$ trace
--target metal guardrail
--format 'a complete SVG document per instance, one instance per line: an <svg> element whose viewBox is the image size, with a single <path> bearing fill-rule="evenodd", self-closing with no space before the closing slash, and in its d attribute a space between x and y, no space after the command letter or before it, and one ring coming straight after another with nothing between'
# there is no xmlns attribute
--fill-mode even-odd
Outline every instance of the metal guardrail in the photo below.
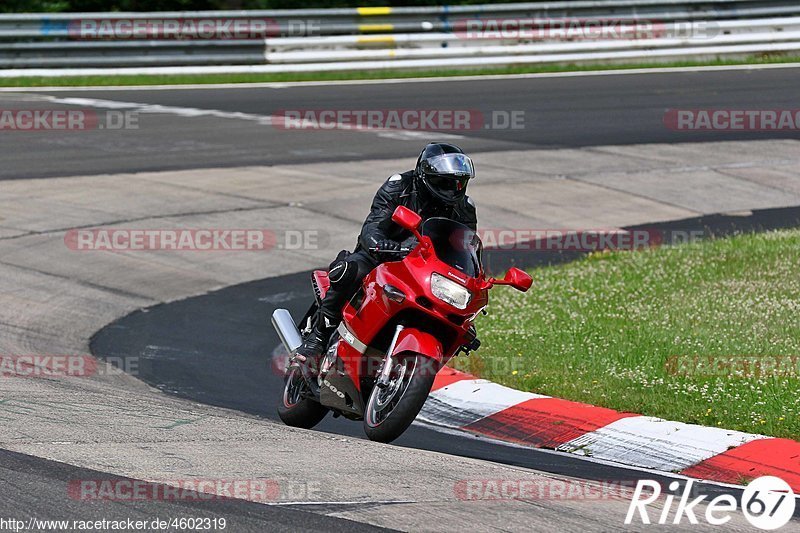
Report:
<svg viewBox="0 0 800 533"><path fill-rule="evenodd" d="M74 38L81 21L144 21L156 19L191 20L226 19L243 21L256 20L269 22L273 36L291 36L294 29L304 30L299 23L307 23L317 35L333 35L363 33L409 33L423 31L451 31L459 21L492 17L521 18L601 18L606 17L640 19L679 20L712 20L736 18L751 18L800 14L800 6L796 0L588 0L479 5L421 7L271 10L172 12L143 13L139 12L27 14L0 15L0 39L53 39ZM299 24L293 29L292 22Z"/></svg>
<svg viewBox="0 0 800 533"><path fill-rule="evenodd" d="M389 68L428 68L531 63L662 60L689 57L800 52L800 3L796 0L587 0L506 4L420 7L133 13L0 14L0 77L31 75L61 75L232 72L287 72ZM675 34L617 39L560 37L546 31L543 35L497 33L484 38L469 38L463 31L467 21L487 23L517 20L546 27L570 21L628 21L632 26L646 22L671 28ZM134 27L142 31L131 37Z"/></svg>

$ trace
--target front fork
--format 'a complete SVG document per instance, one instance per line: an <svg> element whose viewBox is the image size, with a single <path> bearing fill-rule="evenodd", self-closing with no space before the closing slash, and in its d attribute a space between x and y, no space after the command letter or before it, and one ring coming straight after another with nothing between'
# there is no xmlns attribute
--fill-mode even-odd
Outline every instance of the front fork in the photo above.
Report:
<svg viewBox="0 0 800 533"><path fill-rule="evenodd" d="M376 386L382 389L387 387L390 381L391 372L393 368L392 361L392 356L400 334L404 328L404 326L398 324L388 349L384 358L378 378L376 382Z"/></svg>

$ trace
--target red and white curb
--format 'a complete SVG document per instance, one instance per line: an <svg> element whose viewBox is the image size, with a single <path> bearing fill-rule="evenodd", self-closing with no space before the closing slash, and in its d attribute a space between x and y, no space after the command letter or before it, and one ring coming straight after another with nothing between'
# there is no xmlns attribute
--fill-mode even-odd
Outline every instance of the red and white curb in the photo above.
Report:
<svg viewBox="0 0 800 533"><path fill-rule="evenodd" d="M706 480L737 484L765 475L772 475L784 479L796 492L800 490L800 442L724 429L670 421L519 391L445 367L437 376L431 394L417 419L431 425L464 431L498 440L539 448L552 449L631 466L675 473Z"/></svg>

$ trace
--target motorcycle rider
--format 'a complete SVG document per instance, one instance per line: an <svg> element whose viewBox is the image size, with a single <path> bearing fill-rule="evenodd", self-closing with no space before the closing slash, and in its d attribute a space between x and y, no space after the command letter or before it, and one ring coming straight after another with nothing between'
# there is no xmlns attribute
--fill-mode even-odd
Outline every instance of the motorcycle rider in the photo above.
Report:
<svg viewBox="0 0 800 533"><path fill-rule="evenodd" d="M330 287L322 301L310 332L304 336L302 345L297 351L296 359L314 371L331 336L341 322L341 313L346 301L354 295L366 275L382 262L401 259L400 249L414 247L415 240L411 233L394 223L391 218L397 206L402 205L416 212L423 220L434 217L449 218L476 230L477 222L475 205L466 194L467 183L474 177L474 167L470 158L458 147L448 143L436 142L426 145L419 155L415 169L391 176L378 190L373 200L370 213L365 220L354 252L341 251L329 268Z"/></svg>

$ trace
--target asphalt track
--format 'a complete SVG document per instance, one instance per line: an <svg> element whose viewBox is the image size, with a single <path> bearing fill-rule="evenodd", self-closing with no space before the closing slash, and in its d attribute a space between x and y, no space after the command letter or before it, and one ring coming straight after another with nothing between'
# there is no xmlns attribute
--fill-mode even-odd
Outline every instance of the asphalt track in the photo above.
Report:
<svg viewBox="0 0 800 533"><path fill-rule="evenodd" d="M252 88L54 91L40 93L60 98L86 98L268 116L286 109L313 110L415 109L478 110L488 117L493 112L524 111L523 129L479 129L453 132L464 138L457 141L467 151L480 151L634 144L784 138L800 138L800 131L743 132L691 132L670 130L663 124L664 112L669 109L796 109L800 68L770 69L511 79L495 79L348 85L279 86ZM168 114L142 113L136 130L95 130L66 135L60 132L1 133L0 179L30 178L142 171L332 161L354 161L393 157L418 150L419 143L436 135L418 131L411 135L369 135L345 131L289 131L249 120L200 116L181 121ZM38 95L9 92L0 93L2 108L76 109L36 99Z"/></svg>
<svg viewBox="0 0 800 533"><path fill-rule="evenodd" d="M283 109L368 109L415 108L476 109L482 112L524 110L525 129L463 131L458 143L469 151L482 151L640 143L799 138L799 132L678 133L663 127L663 113L669 108L795 109L800 68L758 71L705 72L565 78L456 81L326 87L97 91L56 91L45 93L58 98L79 97L268 115ZM307 275L292 275L235 286L207 295L137 312L106 327L93 338L93 351L102 357L138 357L139 378L170 394L273 418L280 378L267 364L267 357L278 342L268 323L269 312L279 305L299 314L308 303ZM249 121L202 116L178 120L167 114L141 114L138 130L82 132L67 136L60 132L1 133L0 179L37 178L140 171L385 158L416 150L428 136L381 136L350 132L289 132ZM590 479L631 480L642 478L641 472L539 451L526 450L466 436L446 435L415 425L395 444L421 448ZM41 518L86 516L85 504L69 513L71 502L64 500L63 480L91 476L74 467L2 451L4 497L0 499L1 516L14 516L21 507ZM322 516L290 515L295 510L235 502L214 502L210 509L193 509L192 516L237 516L237 524L259 531L265 519L273 530L286 523L319 529L352 530L359 525ZM3 108L74 108L14 92L0 94ZM362 437L360 424L327 418L319 430ZM182 505L148 501L141 506L142 516L151 517L162 510L174 517ZM123 517L137 505L107 505L95 508L97 518Z"/></svg>
<svg viewBox="0 0 800 533"><path fill-rule="evenodd" d="M265 531L287 532L302 531L370 532L391 530L339 518L326 516L303 510L265 505L238 499L209 499L204 495L187 491L181 499L111 500L86 501L80 499L79 494L69 490L77 480L100 480L111 483L120 483L134 480L0 449L0 481L5 489L0 501L0 517L25 522L26 531L48 531L45 521L68 521L66 527L51 529L65 531L78 531L72 521L117 521L127 524L126 520L143 521L151 525L154 519L168 520L185 518L214 520L224 518L228 526L236 531L259 533ZM148 483L148 492L164 491L161 487L152 488L159 484ZM111 525L93 529L111 531ZM177 531L182 529L171 528L163 530ZM3 531L14 530L2 526Z"/></svg>
<svg viewBox="0 0 800 533"><path fill-rule="evenodd" d="M276 410L283 384L281 367L270 364L272 355L280 342L269 321L272 311L280 307L288 308L294 317L302 316L310 302L310 273L299 273L240 284L203 295L134 312L102 329L91 340L92 353L124 368L136 369L137 377L162 391L195 401L242 411L279 421ZM444 433L415 423L394 444L540 470L556 474L594 480L634 482L642 477L642 471L589 461L564 454L505 445L467 434ZM640 227L702 232L707 235L721 236L736 232L748 232L800 226L800 207L757 210L749 216L715 215ZM574 259L576 255L556 255L551 252L525 253L489 252L497 266L513 263L525 266L562 262ZM328 416L315 430L365 439L361 423ZM722 493L737 494L738 490L710 485L702 490L712 496ZM647 475L664 482L667 476Z"/></svg>

